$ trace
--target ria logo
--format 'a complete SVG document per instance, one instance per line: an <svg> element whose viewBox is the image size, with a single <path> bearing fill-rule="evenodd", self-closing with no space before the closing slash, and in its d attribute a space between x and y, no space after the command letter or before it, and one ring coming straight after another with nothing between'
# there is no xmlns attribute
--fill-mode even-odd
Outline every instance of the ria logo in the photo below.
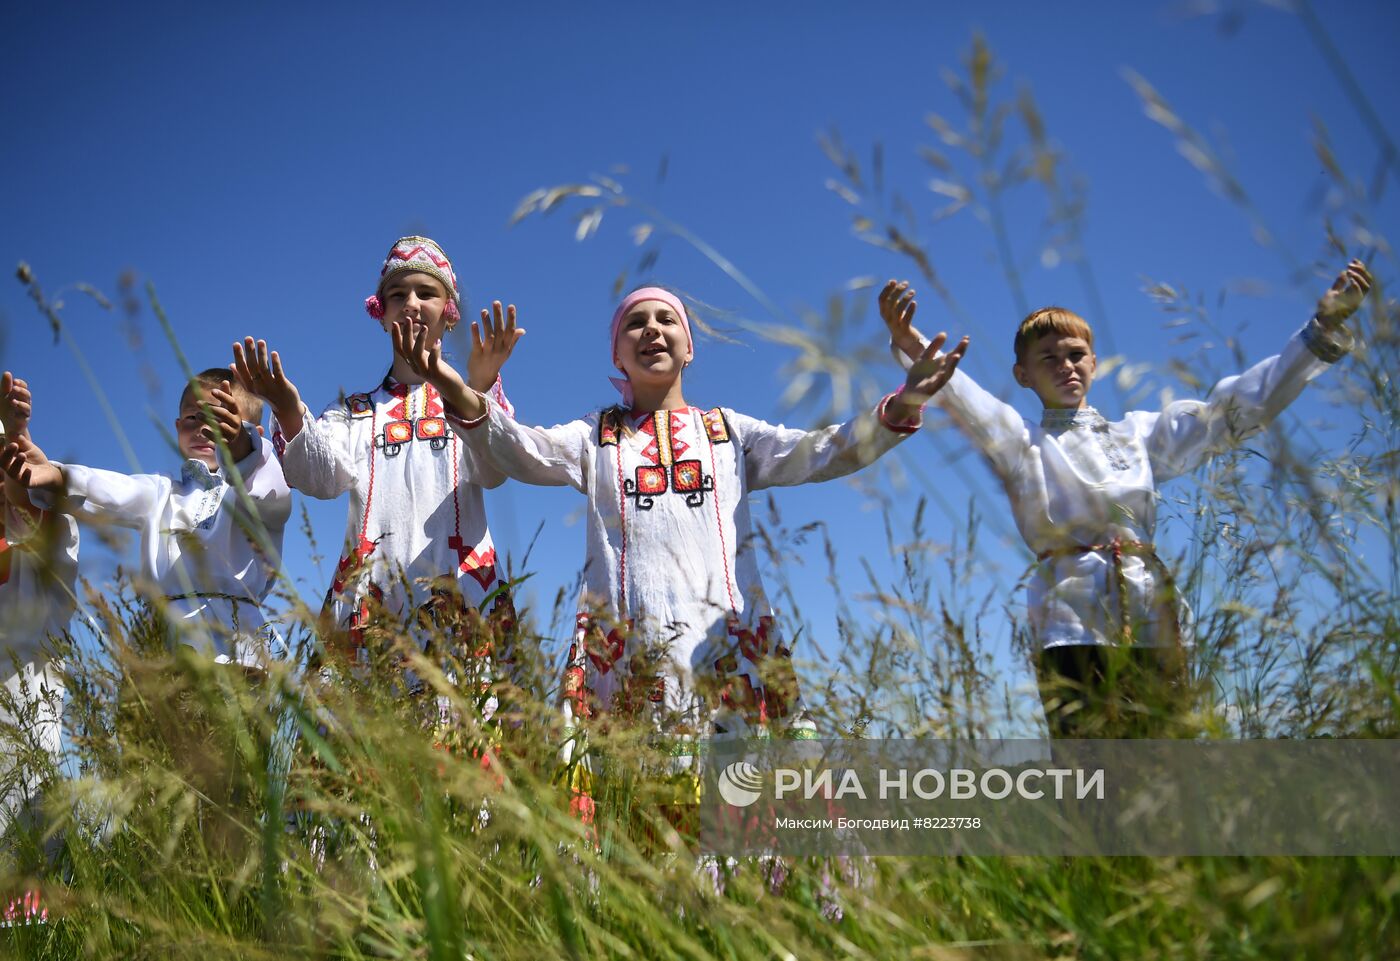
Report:
<svg viewBox="0 0 1400 961"><path fill-rule="evenodd" d="M738 807L746 807L756 802L760 797L763 780L761 772L748 762L740 760L732 763L721 770L718 776L718 791L722 798L731 805Z"/></svg>

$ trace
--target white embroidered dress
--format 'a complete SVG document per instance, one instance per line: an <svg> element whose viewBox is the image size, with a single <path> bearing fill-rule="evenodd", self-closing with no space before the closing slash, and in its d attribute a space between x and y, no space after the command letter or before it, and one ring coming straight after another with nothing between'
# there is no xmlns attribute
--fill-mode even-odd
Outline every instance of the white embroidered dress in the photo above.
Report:
<svg viewBox="0 0 1400 961"><path fill-rule="evenodd" d="M586 560L575 636L566 670L563 698L567 724L597 712L649 713L667 735L743 734L771 723L809 727L799 701L788 648L775 625L752 542L748 495L759 490L834 479L870 464L916 428L883 426L882 407L842 425L809 432L775 426L730 410L686 408L639 415L613 407L561 426L540 428L519 425L492 401L482 419L457 425L472 447L511 477L532 484L573 487L588 498Z"/></svg>
<svg viewBox="0 0 1400 961"><path fill-rule="evenodd" d="M1042 647L1118 644L1125 639L1142 646L1170 646L1179 640L1180 613L1167 570L1153 552L1158 484L1194 470L1212 456L1237 445L1269 424L1308 384L1350 348L1349 334L1329 331L1314 320L1288 341L1282 353L1217 383L1206 400L1177 400L1160 412L1135 411L1111 423L1090 406L1076 410L1045 410L1039 423L1031 423L959 370L934 399L985 456L1005 488L1020 533L1038 561L1028 586L1028 611L1031 633Z"/></svg>
<svg viewBox="0 0 1400 961"><path fill-rule="evenodd" d="M374 391L349 395L313 420L304 406L301 432L285 443L276 435L287 479L294 488L322 500L350 493L345 549L326 599L336 624L348 631L353 651L363 650L361 631L374 601L392 615L403 616L434 602L433 589L447 577L456 585L464 602L475 609L502 586L481 489L500 485L505 476L475 456L447 425L439 393L428 384L411 386L387 377ZM490 606L509 606L509 595L501 589Z"/></svg>
<svg viewBox="0 0 1400 961"><path fill-rule="evenodd" d="M0 707L0 726L8 733L13 728L21 738L18 746L0 742L0 782L10 783L10 789L0 799L0 832L4 831L16 812L32 799L41 782L41 772L26 771L15 777L8 761L34 746L56 758L61 750L61 717L64 689L61 675L42 649L46 638L64 633L75 610L79 536L73 518L26 506L0 504L0 593L0 676L5 676L6 704ZM18 717L6 709L11 704L17 708Z"/></svg>
<svg viewBox="0 0 1400 961"><path fill-rule="evenodd" d="M115 525L135 529L140 535L140 575L147 589L165 596L165 615L179 642L214 655L216 660L259 667L281 644L274 628L266 620L262 606L273 586L280 561L284 530L291 511L291 495L272 448L251 425L245 425L252 437L253 452L234 465L247 495L246 501L229 481L229 466L213 473L201 460L186 460L178 477L161 474L130 475L78 465L62 465L68 491L63 507L84 523ZM55 498L38 492L30 496L38 507L52 507Z"/></svg>

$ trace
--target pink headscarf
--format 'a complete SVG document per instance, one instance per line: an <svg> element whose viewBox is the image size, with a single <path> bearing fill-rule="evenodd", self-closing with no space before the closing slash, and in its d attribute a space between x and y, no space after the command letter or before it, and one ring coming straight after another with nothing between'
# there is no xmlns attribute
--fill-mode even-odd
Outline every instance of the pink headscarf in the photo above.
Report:
<svg viewBox="0 0 1400 961"><path fill-rule="evenodd" d="M643 287L632 292L625 297L613 315L610 332L610 344L614 366L618 366L616 350L616 343L622 322L636 304L653 300L662 302L669 306L678 318L687 336L687 345L693 352L693 342L688 315L684 306L676 295L663 288L657 287ZM609 377L610 381L622 396L624 403L630 407L635 401L630 381L626 378Z"/></svg>

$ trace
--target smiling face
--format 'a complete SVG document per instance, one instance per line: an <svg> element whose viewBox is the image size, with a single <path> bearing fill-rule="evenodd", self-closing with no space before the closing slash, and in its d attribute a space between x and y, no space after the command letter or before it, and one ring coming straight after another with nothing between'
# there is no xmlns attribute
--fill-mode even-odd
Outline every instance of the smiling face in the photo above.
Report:
<svg viewBox="0 0 1400 961"><path fill-rule="evenodd" d="M385 309L381 324L387 333L396 320L406 318L414 325L422 324L428 327L430 345L440 341L444 333L454 325L446 316L446 308L449 300L446 288L438 279L424 272L404 271L391 277L384 286L380 298Z"/></svg>
<svg viewBox="0 0 1400 961"><path fill-rule="evenodd" d="M1024 347L1024 360L1014 365L1013 374L1020 385L1035 392L1045 408L1053 409L1078 408L1083 406L1096 369L1096 358L1090 343L1082 337L1051 332L1036 338Z"/></svg>
<svg viewBox="0 0 1400 961"><path fill-rule="evenodd" d="M662 384L677 381L685 366L693 357L693 349L686 329L670 305L660 300L644 300L633 305L621 321L614 347L614 362L633 384Z"/></svg>
<svg viewBox="0 0 1400 961"><path fill-rule="evenodd" d="M182 458L200 460L212 470L218 470L217 449L214 431L208 425L200 410L196 397L187 388L182 397L178 416L175 422L177 445Z"/></svg>

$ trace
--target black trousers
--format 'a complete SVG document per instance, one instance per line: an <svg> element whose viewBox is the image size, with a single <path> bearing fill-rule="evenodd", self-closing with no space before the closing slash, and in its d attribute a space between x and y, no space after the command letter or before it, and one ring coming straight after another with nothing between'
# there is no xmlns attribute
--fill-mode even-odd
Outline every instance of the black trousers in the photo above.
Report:
<svg viewBox="0 0 1400 961"><path fill-rule="evenodd" d="M1134 647L1087 645L1070 645L1043 649L1035 662L1040 693L1051 737L1059 739L1090 738L1173 738L1194 736L1186 652L1181 647Z"/></svg>

